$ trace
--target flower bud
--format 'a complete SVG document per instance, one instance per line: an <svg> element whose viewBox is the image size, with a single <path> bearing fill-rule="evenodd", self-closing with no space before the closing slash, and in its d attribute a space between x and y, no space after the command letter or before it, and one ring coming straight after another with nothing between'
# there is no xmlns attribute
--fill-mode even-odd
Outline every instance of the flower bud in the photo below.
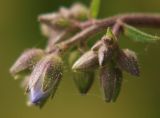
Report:
<svg viewBox="0 0 160 118"><path fill-rule="evenodd" d="M61 14L53 13L49 13L51 14L47 14L41 15L39 16L38 19L41 23L44 23L48 25L52 25L52 27L59 28L65 28L69 26L70 24L70 22L68 18L64 18L66 17Z"/></svg>
<svg viewBox="0 0 160 118"><path fill-rule="evenodd" d="M82 95L86 94L88 92L92 85L94 78L94 71L79 71L75 72L72 72L72 77L77 88ZM79 58L82 53L81 52L76 50L77 51L74 51L70 54L69 59L69 65L71 65Z"/></svg>
<svg viewBox="0 0 160 118"><path fill-rule="evenodd" d="M46 24L42 23L40 24L40 28L42 35L48 38L50 36L51 32L51 30Z"/></svg>
<svg viewBox="0 0 160 118"><path fill-rule="evenodd" d="M86 71L90 69L92 69L98 65L98 58L97 53L96 53L92 51L87 51L89 52L84 53L74 64L72 68L73 70L77 70Z"/></svg>
<svg viewBox="0 0 160 118"><path fill-rule="evenodd" d="M50 24L51 26L51 22L54 21L54 20L59 18L59 15L56 13L50 13L48 14L44 14L39 16L38 19L41 23L40 26L40 27L42 34L43 35L48 38L49 37L54 35L54 38L57 33L57 29L59 33L59 29L58 28L49 26Z"/></svg>
<svg viewBox="0 0 160 118"><path fill-rule="evenodd" d="M64 17L69 19L71 14L70 11L70 9L64 7L60 7L59 11L59 15L60 14Z"/></svg>
<svg viewBox="0 0 160 118"><path fill-rule="evenodd" d="M137 76L139 76L140 72L138 62L137 57L135 53L135 52L132 51L128 49L123 49L125 50L120 50L118 57L118 63L119 67L132 75Z"/></svg>
<svg viewBox="0 0 160 118"><path fill-rule="evenodd" d="M41 23L40 26L42 35L49 39L55 37L57 37L62 31L62 29L52 28L45 24L46 23Z"/></svg>
<svg viewBox="0 0 160 118"><path fill-rule="evenodd" d="M94 79L94 71L85 71L81 72L83 71L79 71L77 72L73 72L73 79L79 91L82 95L86 94L90 89L93 83Z"/></svg>
<svg viewBox="0 0 160 118"><path fill-rule="evenodd" d="M70 10L71 14L71 15L74 19L81 20L86 20L88 17L88 11L89 11L86 6L83 5L79 3L77 3L73 5Z"/></svg>
<svg viewBox="0 0 160 118"><path fill-rule="evenodd" d="M109 60L110 60L112 52L113 52L111 47L108 47L104 45L103 45L99 48L98 53L98 57L100 67L101 66L106 62Z"/></svg>
<svg viewBox="0 0 160 118"><path fill-rule="evenodd" d="M46 14L43 14L38 17L38 19L40 22L44 21L42 22L46 21L44 22L49 22L54 20L58 18L60 16L56 13L50 13Z"/></svg>
<svg viewBox="0 0 160 118"><path fill-rule="evenodd" d="M62 76L62 62L61 58L56 55L48 55L40 60L37 64L32 73L29 80L28 87L29 100L32 104L36 105L41 106L42 103L43 105L43 101L46 101L50 96L53 97L55 93Z"/></svg>
<svg viewBox="0 0 160 118"><path fill-rule="evenodd" d="M66 28L70 26L71 24L70 20L62 16L53 21L51 23L57 27L64 28Z"/></svg>
<svg viewBox="0 0 160 118"><path fill-rule="evenodd" d="M115 75L116 79L114 83L115 84L114 91L112 97L112 101L115 102L116 101L118 97L120 92L123 79L123 75L121 70L119 68L115 68Z"/></svg>
<svg viewBox="0 0 160 118"><path fill-rule="evenodd" d="M16 78L17 78L21 75L26 74L26 72L30 72L36 64L44 55L44 51L40 49L30 49L28 50L23 53L22 54L14 64L11 68L10 71L11 74Z"/></svg>
<svg viewBox="0 0 160 118"><path fill-rule="evenodd" d="M100 73L100 78L101 86L103 91L104 97L106 102L110 102L112 101L114 102L117 98L119 94L121 86L122 80L122 74L121 70L115 68L108 64L108 65L105 66L101 68Z"/></svg>

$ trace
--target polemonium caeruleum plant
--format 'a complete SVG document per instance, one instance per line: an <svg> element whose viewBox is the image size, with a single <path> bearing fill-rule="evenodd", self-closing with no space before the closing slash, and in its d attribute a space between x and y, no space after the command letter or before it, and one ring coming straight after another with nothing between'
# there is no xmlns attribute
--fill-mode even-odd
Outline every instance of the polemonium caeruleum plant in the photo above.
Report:
<svg viewBox="0 0 160 118"><path fill-rule="evenodd" d="M136 26L143 27L160 27L160 14L146 14L140 13L124 14L112 16L108 18L102 19L97 19L97 17L100 5L100 0L92 0L90 7L84 5L79 3L74 4L69 8L62 7L56 12L40 15L38 19L40 23L42 34L48 39L48 43L45 49L36 49L36 48L27 50L22 54L11 68L10 72L16 79L20 78L24 79L23 82L23 86L28 97L28 101L29 105L35 105L41 107L44 105L49 98L53 98L57 89L62 78L64 67L64 55L67 51L69 53L68 62L68 66L72 72L72 77L80 93L84 95L89 91L93 83L97 70L99 73L99 77L101 88L103 92L104 98L106 102L115 102L120 92L123 81L123 70L134 76L139 76L140 74L139 66L137 57L135 52L129 49L121 49L119 45L119 40L120 34L124 35L137 42L152 43L160 40L160 37L151 35L140 30L136 28ZM91 37L100 32L104 31L104 30L108 31L90 47L87 42Z"/></svg>

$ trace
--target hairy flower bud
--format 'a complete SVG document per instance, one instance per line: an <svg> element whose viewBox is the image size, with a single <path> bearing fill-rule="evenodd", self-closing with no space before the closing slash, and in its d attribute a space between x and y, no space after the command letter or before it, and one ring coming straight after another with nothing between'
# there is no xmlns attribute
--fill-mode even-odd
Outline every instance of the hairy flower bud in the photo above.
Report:
<svg viewBox="0 0 160 118"><path fill-rule="evenodd" d="M101 67L104 63L105 62L109 60L109 57L110 59L112 55L113 59L116 53L119 49L118 44L117 46L116 40L117 40L114 34L113 34L111 29L109 28L108 27L106 35L103 36L100 41L97 42L92 48L93 51L98 51L98 56L99 64Z"/></svg>
<svg viewBox="0 0 160 118"><path fill-rule="evenodd" d="M54 33L54 35L57 34L57 29L59 33L59 28L54 27L54 28L48 25L51 25L51 22L58 18L60 16L56 13L47 13L49 14L44 14L39 16L38 19L41 23L40 26L42 34L43 35L48 38L48 37L53 36Z"/></svg>
<svg viewBox="0 0 160 118"><path fill-rule="evenodd" d="M70 22L68 18L65 18L65 16L61 14L55 13L50 13L48 14L40 15L38 18L38 20L42 23L44 23L48 25L52 25L52 27L59 28L65 28L69 26L70 24Z"/></svg>
<svg viewBox="0 0 160 118"><path fill-rule="evenodd" d="M74 82L80 93L84 95L85 94L89 91L93 83L94 77L94 71L79 71L75 72L70 73L72 74L72 77L74 81ZM79 51L74 51L70 54L69 59L69 65L73 66L71 65L79 58L82 53Z"/></svg>
<svg viewBox="0 0 160 118"><path fill-rule="evenodd" d="M116 101L118 97L120 92L123 79L123 75L121 70L119 68L115 68L115 75L116 79L114 83L115 87L114 85L114 91L112 97L112 101L115 102Z"/></svg>
<svg viewBox="0 0 160 118"><path fill-rule="evenodd" d="M89 91L93 83L94 79L94 71L82 71L84 72L79 71L77 72L73 72L73 79L80 93L84 95L85 94Z"/></svg>
<svg viewBox="0 0 160 118"><path fill-rule="evenodd" d="M41 23L42 21L45 22L43 21L47 22L52 21L58 18L60 16L56 13L49 13L47 14L43 14L38 17L38 19Z"/></svg>
<svg viewBox="0 0 160 118"><path fill-rule="evenodd" d="M70 20L62 16L60 17L54 21L52 21L52 24L56 26L56 27L65 28L69 27L71 24Z"/></svg>
<svg viewBox="0 0 160 118"><path fill-rule="evenodd" d="M106 34L101 38L102 39L98 41L92 46L91 50L96 51L100 50L99 49L102 45L106 45L107 47L112 46L113 48L116 43L117 39L115 35L113 33L111 29L112 28L108 28Z"/></svg>
<svg viewBox="0 0 160 118"><path fill-rule="evenodd" d="M46 25L47 24L41 23L40 26L40 28L42 35L48 38L50 36L51 32L51 28Z"/></svg>
<svg viewBox="0 0 160 118"><path fill-rule="evenodd" d="M125 50L120 50L118 57L118 63L119 67L131 74L135 76L139 76L140 72L138 62L137 57L135 53L135 52L132 51L128 49L123 49Z"/></svg>
<svg viewBox="0 0 160 118"><path fill-rule="evenodd" d="M47 98L51 96L53 97L55 93L62 76L62 61L60 57L56 55L48 55L40 60L37 64L31 75L29 80L28 87L29 101L33 104L40 106L42 103L43 105L43 101L46 101Z"/></svg>
<svg viewBox="0 0 160 118"><path fill-rule="evenodd" d="M60 14L64 17L69 19L70 17L70 13L71 15L70 10L70 9L64 7L60 7L59 11L59 15Z"/></svg>
<svg viewBox="0 0 160 118"><path fill-rule="evenodd" d="M88 11L87 7L79 3L77 3L73 5L70 10L71 14L71 17L75 18L73 19L82 20L86 20L87 19L89 10Z"/></svg>
<svg viewBox="0 0 160 118"><path fill-rule="evenodd" d="M18 77L22 74L25 74L25 72L30 71L31 71L36 64L44 55L44 51L40 49L30 49L28 50L23 53L22 54L14 64L11 68L10 71L10 73L16 78L20 78Z"/></svg>
<svg viewBox="0 0 160 118"><path fill-rule="evenodd" d="M73 70L77 70L86 71L90 69L92 69L96 66L98 65L98 58L97 53L96 53L93 51L89 51L85 53L74 63L74 64L72 68Z"/></svg>
<svg viewBox="0 0 160 118"><path fill-rule="evenodd" d="M107 63L108 59L109 61L112 55L113 51L111 47L108 47L104 45L103 45L99 48L98 52L98 56L99 64L101 67L106 61Z"/></svg>
<svg viewBox="0 0 160 118"><path fill-rule="evenodd" d="M106 102L110 102L112 101L114 102L118 96L120 91L122 80L122 74L121 70L115 68L109 65L105 65L107 66L102 67L100 71L100 79L103 92L104 96Z"/></svg>

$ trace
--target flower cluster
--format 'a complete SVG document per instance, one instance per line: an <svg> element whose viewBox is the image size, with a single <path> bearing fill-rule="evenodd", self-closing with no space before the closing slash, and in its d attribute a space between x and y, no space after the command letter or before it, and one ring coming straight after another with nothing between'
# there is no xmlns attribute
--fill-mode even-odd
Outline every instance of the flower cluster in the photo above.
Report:
<svg viewBox="0 0 160 118"><path fill-rule="evenodd" d="M56 12L45 14L39 16L38 19L41 23L41 28L42 34L48 38L49 39L48 44L46 48L47 53L48 52L54 50L55 44L57 44L65 40L70 37L71 37L80 30L79 23L80 22L86 21L88 18L89 11L87 7L79 3L75 3L77 4L73 4L70 9L64 8L66 7L61 7L58 12Z"/></svg>
<svg viewBox="0 0 160 118"><path fill-rule="evenodd" d="M49 98L53 98L57 89L62 78L64 66L67 60L68 67L70 67L71 75L79 92L83 95L88 93L93 83L96 76L98 69L98 72L101 88L103 92L104 98L106 102L115 102L120 92L123 79L123 71L127 72L134 76L139 76L140 72L137 58L136 53L128 49L121 49L119 45L119 34L122 33L132 39L142 42L154 42L160 39L159 37L150 35L139 30L125 23L136 24L140 24L144 25L144 22L150 26L155 24L151 20L155 21L160 24L159 21L160 17L156 16L151 17L143 15L130 15L118 16L112 17L107 19L97 20L91 17L89 8L81 4L77 3L68 8L61 7L58 12L40 15L38 19L40 22L42 34L48 39L48 43L45 49L33 48L25 51L17 60L10 70L11 75L16 79L23 78L23 82L22 85L27 95L29 105L35 105L40 107L43 107L46 102ZM99 40L91 46L88 45L87 40L88 39L95 34L103 30L103 29L107 29L107 33ZM64 54L69 54L67 58L64 57ZM97 11L94 14L96 17ZM144 20L145 17L148 20Z"/></svg>
<svg viewBox="0 0 160 118"><path fill-rule="evenodd" d="M62 61L59 55L53 54L45 55L45 54L42 50L38 49L31 49L29 50L24 52L15 63L10 70L10 71L15 78L24 78L23 86L28 96L29 102L28 100L29 105L33 105L32 104L42 107L46 101L49 97L53 98L54 95L56 91L58 85L61 79L63 70Z"/></svg>
<svg viewBox="0 0 160 118"><path fill-rule="evenodd" d="M60 10L56 13L52 13L41 15L38 18L41 23L41 26L42 34L48 38L48 44L45 50L35 48L26 50L17 60L12 67L11 66L10 72L15 79L22 78L24 79L22 83L22 85L28 97L28 105L35 105L41 107L39 108L43 107L49 97L53 98L56 91L61 80L63 71L63 64L61 46L60 48L57 44L62 41L67 39L67 37L71 37L76 32L80 29L76 27L76 21L83 21L87 19L88 9L83 5L78 3L76 4L75 4L69 9L63 7L59 9ZM87 91L81 90L85 93Z"/></svg>
<svg viewBox="0 0 160 118"><path fill-rule="evenodd" d="M117 100L116 99L120 91L122 80L122 72L123 70L135 76L139 76L139 68L137 58L135 52L132 51L128 49L123 49L122 51L118 45L118 41L117 39L112 32L110 28L108 28L107 34L91 48L91 50L83 54L75 63L72 68L73 70L78 71L94 70L97 68L99 69L100 77L100 81L101 85L104 95L105 101L109 102Z"/></svg>

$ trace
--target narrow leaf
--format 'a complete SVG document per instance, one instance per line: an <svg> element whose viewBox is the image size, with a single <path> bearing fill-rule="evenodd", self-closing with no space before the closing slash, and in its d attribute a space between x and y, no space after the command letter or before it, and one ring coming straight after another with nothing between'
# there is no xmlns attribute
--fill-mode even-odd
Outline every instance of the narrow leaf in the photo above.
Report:
<svg viewBox="0 0 160 118"><path fill-rule="evenodd" d="M151 34L146 33L136 28L126 24L123 25L124 31L124 33L125 35L133 40L141 42L149 42L147 43L158 41L156 40L160 40L160 37L151 35Z"/></svg>
<svg viewBox="0 0 160 118"><path fill-rule="evenodd" d="M90 8L90 14L92 18L96 18L98 15L100 7L100 4L101 0L92 0Z"/></svg>

